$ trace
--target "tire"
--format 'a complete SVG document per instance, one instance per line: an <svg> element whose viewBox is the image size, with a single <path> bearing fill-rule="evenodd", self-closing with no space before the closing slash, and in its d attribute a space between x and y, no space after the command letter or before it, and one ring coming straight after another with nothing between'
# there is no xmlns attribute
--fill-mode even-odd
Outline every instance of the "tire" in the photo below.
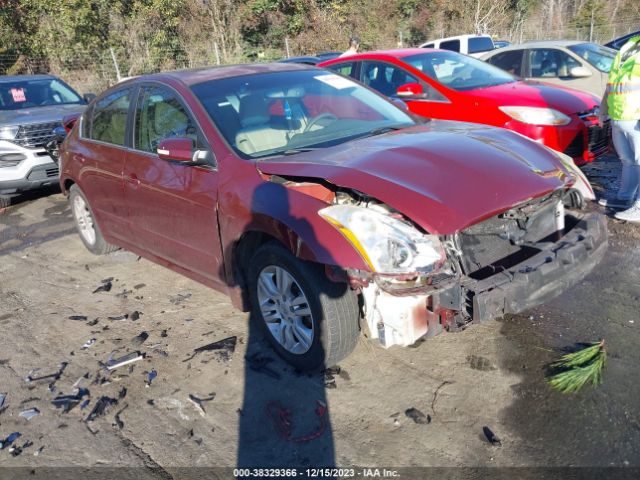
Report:
<svg viewBox="0 0 640 480"><path fill-rule="evenodd" d="M279 243L266 243L258 249L250 262L248 279L254 320L258 323L277 353L298 370L311 371L334 366L349 355L355 347L359 337L359 308L356 294L347 285L331 282L326 276L322 265L299 260ZM290 276L289 287L280 287L287 284L285 273ZM310 315L302 313L309 311Z"/></svg>
<svg viewBox="0 0 640 480"><path fill-rule="evenodd" d="M8 207L11 205L11 197L9 196L4 195L0 195L0 209Z"/></svg>
<svg viewBox="0 0 640 480"><path fill-rule="evenodd" d="M118 250L118 247L110 244L105 241L97 224L92 210L85 196L77 185L70 186L70 201L73 218L80 237L86 248L95 255L103 255Z"/></svg>

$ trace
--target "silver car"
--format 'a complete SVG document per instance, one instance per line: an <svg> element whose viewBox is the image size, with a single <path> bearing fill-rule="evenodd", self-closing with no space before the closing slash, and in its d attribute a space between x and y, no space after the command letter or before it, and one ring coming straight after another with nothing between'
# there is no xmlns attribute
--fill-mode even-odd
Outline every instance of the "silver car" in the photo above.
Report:
<svg viewBox="0 0 640 480"><path fill-rule="evenodd" d="M609 48L597 44L579 41L540 41L505 47L483 55L482 59L502 69L528 80L535 80L568 87L589 92L601 97L605 89L610 68L617 52Z"/></svg>
<svg viewBox="0 0 640 480"><path fill-rule="evenodd" d="M27 76L0 76L0 208L8 206L13 195L30 190L58 184L58 167L43 147L53 135L53 130L60 125L64 116L83 111L90 96L83 98L62 80L50 75L31 75Z"/></svg>

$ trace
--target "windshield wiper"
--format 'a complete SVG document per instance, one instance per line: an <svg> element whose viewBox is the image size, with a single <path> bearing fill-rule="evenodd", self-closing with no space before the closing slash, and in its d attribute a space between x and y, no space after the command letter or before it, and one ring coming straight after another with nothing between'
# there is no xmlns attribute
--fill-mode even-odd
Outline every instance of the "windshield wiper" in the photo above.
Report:
<svg viewBox="0 0 640 480"><path fill-rule="evenodd" d="M375 128L367 132L368 135L373 136L383 134L391 131L395 131L403 129L408 127L408 125L394 125L390 126L384 126Z"/></svg>
<svg viewBox="0 0 640 480"><path fill-rule="evenodd" d="M281 155L286 155L284 156L292 155L305 152L320 150L322 148L316 147L300 147L302 148L297 148L285 150L286 151L281 152Z"/></svg>

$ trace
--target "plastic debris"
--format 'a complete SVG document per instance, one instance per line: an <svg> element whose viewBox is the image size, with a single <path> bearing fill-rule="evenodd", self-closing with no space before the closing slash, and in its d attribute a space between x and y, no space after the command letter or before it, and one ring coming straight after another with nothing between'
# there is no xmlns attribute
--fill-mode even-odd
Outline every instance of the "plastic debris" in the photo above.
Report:
<svg viewBox="0 0 640 480"><path fill-rule="evenodd" d="M137 321L140 317L142 314L141 312L135 311L130 314L130 319L133 321Z"/></svg>
<svg viewBox="0 0 640 480"><path fill-rule="evenodd" d="M88 326L95 326L98 322L98 318L95 319L87 323Z"/></svg>
<svg viewBox="0 0 640 480"><path fill-rule="evenodd" d="M116 321L125 320L129 318L129 315L127 314L122 314L124 315L114 316L109 316L108 319L111 320Z"/></svg>
<svg viewBox="0 0 640 480"><path fill-rule="evenodd" d="M118 394L118 398L121 399L122 399L126 396L127 392L127 388L123 386L119 393Z"/></svg>
<svg viewBox="0 0 640 480"><path fill-rule="evenodd" d="M133 288L136 290L140 289L146 286L146 284L142 283L135 285Z"/></svg>
<svg viewBox="0 0 640 480"><path fill-rule="evenodd" d="M90 394L89 390L85 388L80 388L76 394L72 395L59 395L50 402L57 408L63 408L63 413L67 413L71 410L81 402L85 396L89 396Z"/></svg>
<svg viewBox="0 0 640 480"><path fill-rule="evenodd" d="M500 438L496 436L492 430L487 426L483 426L483 432L488 442L492 444L494 446L502 446L502 444Z"/></svg>
<svg viewBox="0 0 640 480"><path fill-rule="evenodd" d="M111 290L112 286L112 282L113 278L109 279L102 280L102 285L98 286L93 292L94 294L100 292L108 292Z"/></svg>
<svg viewBox="0 0 640 480"><path fill-rule="evenodd" d="M431 421L431 417L428 413L426 416L424 413L417 409L412 407L405 411L405 416L413 420L417 424L429 424Z"/></svg>
<svg viewBox="0 0 640 480"><path fill-rule="evenodd" d="M9 448L9 451L12 456L15 457L19 456L23 451L25 449L32 446L34 442L28 441L21 446L13 446Z"/></svg>
<svg viewBox="0 0 640 480"><path fill-rule="evenodd" d="M96 338L92 338L85 342L81 348L83 350L90 348L91 346L95 344L96 340Z"/></svg>
<svg viewBox="0 0 640 480"><path fill-rule="evenodd" d="M210 393L208 397L204 398L200 398L192 394L188 395L189 400L192 402L201 413L203 415L207 414L204 408L203 402L206 402L214 400L216 395L215 393Z"/></svg>
<svg viewBox="0 0 640 480"><path fill-rule="evenodd" d="M39 447L34 453L34 456L39 456L39 454L43 451L45 447L43 446Z"/></svg>
<svg viewBox="0 0 640 480"><path fill-rule="evenodd" d="M236 335L194 349L193 354L188 358L182 361L185 362L190 361L200 353L207 351L216 351L222 361L229 361L235 350L237 339Z"/></svg>
<svg viewBox="0 0 640 480"><path fill-rule="evenodd" d="M280 374L267 365L275 360L270 357L262 357L256 354L249 356L245 357L249 365L249 368L254 371L265 374L277 380L281 378Z"/></svg>
<svg viewBox="0 0 640 480"><path fill-rule="evenodd" d="M147 377L145 381L147 387L150 387L153 381L158 375L157 371L154 369L151 370L151 371L147 373Z"/></svg>
<svg viewBox="0 0 640 480"><path fill-rule="evenodd" d="M52 381L49 385L49 390L53 392L55 388L54 386L55 382L61 378L61 376L68 365L68 362L62 362L59 366L58 371L51 374L38 377L32 375L40 369L35 369L30 371L25 380L28 383L43 380L47 380L51 379Z"/></svg>
<svg viewBox="0 0 640 480"><path fill-rule="evenodd" d="M188 293L184 294L178 294L169 298L170 302L175 305L178 305L186 300L192 296L192 294L191 293Z"/></svg>
<svg viewBox="0 0 640 480"><path fill-rule="evenodd" d="M21 411L19 414L19 416L24 418L28 421L37 416L41 413L40 412L37 408L34 407L29 409Z"/></svg>
<svg viewBox="0 0 640 480"><path fill-rule="evenodd" d="M166 330L162 330L160 334L160 337L165 338L168 336L167 330L165 329Z"/></svg>
<svg viewBox="0 0 640 480"><path fill-rule="evenodd" d="M133 345L138 346L145 342L148 339L149 335L146 331L142 331L142 332L133 338L132 341Z"/></svg>
<svg viewBox="0 0 640 480"><path fill-rule="evenodd" d="M112 352L104 365L108 370L113 370L122 366L130 364L137 361L141 360L146 356L142 352L142 355L139 351L135 351L121 357L113 358L113 354L116 352Z"/></svg>
<svg viewBox="0 0 640 480"><path fill-rule="evenodd" d="M84 315L72 315L68 317L69 320L80 321L84 321L88 320L88 317Z"/></svg>
<svg viewBox="0 0 640 480"><path fill-rule="evenodd" d="M291 417L292 411L278 402L271 402L267 405L266 414L272 421L277 432L286 440L295 443L306 443L322 436L326 427L326 417L327 407L325 403L318 400L315 413L319 420L319 425L315 432L297 437L293 437L292 430L293 432Z"/></svg>
<svg viewBox="0 0 640 480"><path fill-rule="evenodd" d="M7 395L7 393L0 393L0 413L2 413L7 407L4 406Z"/></svg>
<svg viewBox="0 0 640 480"><path fill-rule="evenodd" d="M87 417L85 422L90 422L103 415L108 411L109 407L118 403L118 399L108 397L103 395L96 403L94 407Z"/></svg>
<svg viewBox="0 0 640 480"><path fill-rule="evenodd" d="M21 433L19 432L13 432L3 440L1 441L0 442L0 450L7 448L14 442L19 438L21 437Z"/></svg>
<svg viewBox="0 0 640 480"><path fill-rule="evenodd" d="M114 417L114 421L113 426L121 430L122 430L124 426L124 422L121 420L120 415L124 410L128 408L128 404L124 404L126 405L116 413Z"/></svg>
<svg viewBox="0 0 640 480"><path fill-rule="evenodd" d="M338 366L334 367L328 368L323 371L324 377L324 384L325 388L329 389L333 389L337 388L336 379L335 381L335 376L341 374L341 368Z"/></svg>

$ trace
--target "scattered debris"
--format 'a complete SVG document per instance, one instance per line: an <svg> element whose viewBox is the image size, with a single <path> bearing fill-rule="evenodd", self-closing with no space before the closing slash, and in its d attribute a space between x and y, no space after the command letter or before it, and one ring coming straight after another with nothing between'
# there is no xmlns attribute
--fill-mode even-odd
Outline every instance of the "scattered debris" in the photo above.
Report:
<svg viewBox="0 0 640 480"><path fill-rule="evenodd" d="M323 370L324 378L324 384L325 388L329 389L333 389L338 388L335 379L335 375L339 375L341 373L341 369L338 365L334 367L331 367Z"/></svg>
<svg viewBox="0 0 640 480"><path fill-rule="evenodd" d="M112 352L104 365L108 370L113 370L122 366L130 364L137 361L142 360L145 356L145 354L138 351L134 351L121 357L113 358L114 352Z"/></svg>
<svg viewBox="0 0 640 480"><path fill-rule="evenodd" d="M276 430L285 440L295 443L307 443L322 436L326 427L326 419L327 405L318 399L315 413L319 420L319 425L315 432L310 434L296 437L292 437L292 425L291 418L292 414L291 410L285 407L278 402L270 402L266 408L266 413L273 423ZM238 412L241 416L242 412L239 408Z"/></svg>
<svg viewBox="0 0 640 480"><path fill-rule="evenodd" d="M495 435L491 429L487 426L483 426L483 432L488 442L492 444L494 446L502 446L502 444L500 438Z"/></svg>
<svg viewBox="0 0 640 480"><path fill-rule="evenodd" d="M151 371L147 373L147 378L145 382L147 387L150 387L153 381L157 376L158 374L156 370L154 369L151 370Z"/></svg>
<svg viewBox="0 0 640 480"><path fill-rule="evenodd" d="M168 336L167 330L165 329L166 330L162 330L160 334L160 337L165 338Z"/></svg>
<svg viewBox="0 0 640 480"><path fill-rule="evenodd" d="M139 320L139 319L142 314L142 313L138 311L135 311L130 314L130 318L132 321L136 321Z"/></svg>
<svg viewBox="0 0 640 480"><path fill-rule="evenodd" d="M12 456L15 457L19 456L23 451L25 449L32 446L34 442L28 441L21 446L16 446L9 448L9 451Z"/></svg>
<svg viewBox="0 0 640 480"><path fill-rule="evenodd" d="M207 398L200 398L192 394L188 395L189 400L197 407L203 416L207 413L206 412L204 408L203 402L211 401L215 399L216 394L211 392Z"/></svg>
<svg viewBox="0 0 640 480"><path fill-rule="evenodd" d="M277 380L281 378L280 374L268 366L274 359L266 356L262 357L257 353L250 356L245 357L248 363L251 370L261 373L263 373Z"/></svg>
<svg viewBox="0 0 640 480"><path fill-rule="evenodd" d="M0 442L0 450L2 450L8 447L19 438L21 437L21 433L19 432L13 432L3 440L1 441Z"/></svg>
<svg viewBox="0 0 640 480"><path fill-rule="evenodd" d="M133 288L136 290L140 289L146 286L146 284L142 283L135 285Z"/></svg>
<svg viewBox="0 0 640 480"><path fill-rule="evenodd" d="M119 429L120 430L122 430L124 426L124 422L121 420L120 415L124 410L128 408L128 404L124 404L126 405L116 413L114 417L114 421L113 426Z"/></svg>
<svg viewBox="0 0 640 480"><path fill-rule="evenodd" d="M98 322L98 318L95 319L87 323L88 326L95 326Z"/></svg>
<svg viewBox="0 0 640 480"><path fill-rule="evenodd" d="M94 407L87 417L85 422L90 422L103 415L108 411L109 407L118 403L117 399L105 396L101 396L99 400L96 403Z"/></svg>
<svg viewBox="0 0 640 480"><path fill-rule="evenodd" d="M191 293L187 293L185 294L178 294L174 296L169 297L170 302L175 305L179 305L180 304L191 297L192 295Z"/></svg>
<svg viewBox="0 0 640 480"><path fill-rule="evenodd" d="M34 456L39 456L39 454L43 451L45 447L43 446L39 447L34 453Z"/></svg>
<svg viewBox="0 0 640 480"><path fill-rule="evenodd" d="M19 414L19 416L24 418L28 421L37 416L41 413L40 412L37 408L34 407L29 409L21 411Z"/></svg>
<svg viewBox="0 0 640 480"><path fill-rule="evenodd" d="M121 399L122 399L126 396L127 392L127 388L123 386L119 393L118 394L118 398Z"/></svg>
<svg viewBox="0 0 640 480"><path fill-rule="evenodd" d="M604 340L595 343L581 344L584 348L564 355L557 361L550 365L550 373L547 378L548 383L555 389L563 393L574 393L578 391L585 385L590 383L595 387L602 383L602 372L606 364L607 353L605 347Z"/></svg>
<svg viewBox="0 0 640 480"><path fill-rule="evenodd" d="M88 320L88 317L84 315L72 315L68 317L69 320L80 321L84 321Z"/></svg>
<svg viewBox="0 0 640 480"><path fill-rule="evenodd" d="M423 412L413 407L405 410L405 416L413 420L417 424L429 424L431 421L431 417L428 413L426 416Z"/></svg>
<svg viewBox="0 0 640 480"><path fill-rule="evenodd" d="M435 409L435 407L438 396L440 389L447 385L449 385L455 383L451 381L443 381L436 389L433 396L431 406L432 411L435 415L436 414Z"/></svg>
<svg viewBox="0 0 640 480"><path fill-rule="evenodd" d="M125 320L129 318L129 315L127 314L122 314L124 315L114 316L109 316L108 319L114 321L118 321Z"/></svg>
<svg viewBox="0 0 640 480"><path fill-rule="evenodd" d="M112 286L112 282L113 278L108 279L102 280L102 284L96 288L93 292L95 295L95 293L104 292L108 292L111 290Z"/></svg>
<svg viewBox="0 0 640 480"><path fill-rule="evenodd" d="M216 351L218 354L220 359L224 361L229 361L235 350L237 339L236 335L194 349L193 354L188 358L182 361L183 363L191 360L200 353L207 351Z"/></svg>
<svg viewBox="0 0 640 480"><path fill-rule="evenodd" d="M132 343L134 346L138 346L145 342L148 339L149 335L146 331L142 331L141 333L136 336L132 339Z"/></svg>
<svg viewBox="0 0 640 480"><path fill-rule="evenodd" d="M89 396L90 394L89 390L85 388L79 388L76 394L72 395L59 395L50 402L57 408L63 408L63 413L67 413L71 410L81 402L85 396Z"/></svg>
<svg viewBox="0 0 640 480"><path fill-rule="evenodd" d="M95 339L97 338L92 338L85 342L81 348L83 350L90 348L93 344L94 345L97 340Z"/></svg>
<svg viewBox="0 0 640 480"><path fill-rule="evenodd" d="M53 379L49 386L49 390L53 392L55 388L54 386L55 382L61 378L61 376L68 365L68 362L62 362L59 366L58 371L48 375L44 375L39 377L35 377L32 375L40 369L32 369L24 380L28 383L43 380Z"/></svg>
<svg viewBox="0 0 640 480"><path fill-rule="evenodd" d="M8 406L4 406L7 395L7 393L0 393L0 415L7 407L8 409Z"/></svg>
<svg viewBox="0 0 640 480"><path fill-rule="evenodd" d="M123 291L117 294L116 293L116 297L121 298L128 298L128 295L132 293L133 293L132 290L123 289Z"/></svg>

